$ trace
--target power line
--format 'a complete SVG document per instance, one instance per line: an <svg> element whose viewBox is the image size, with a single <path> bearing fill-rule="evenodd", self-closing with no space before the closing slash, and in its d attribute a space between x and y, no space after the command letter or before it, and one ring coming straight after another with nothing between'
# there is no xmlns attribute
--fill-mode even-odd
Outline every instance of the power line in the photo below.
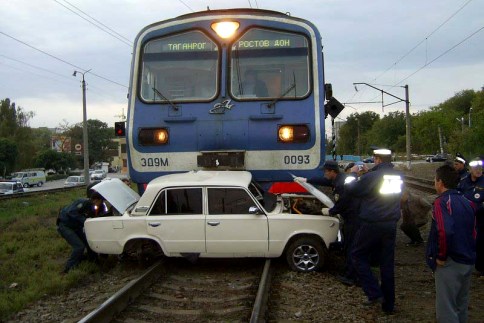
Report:
<svg viewBox="0 0 484 323"><path fill-rule="evenodd" d="M182 0L178 0L178 1L188 8L190 10L193 12L194 12L194 10Z"/></svg>
<svg viewBox="0 0 484 323"><path fill-rule="evenodd" d="M252 7L252 5L250 0L248 0L249 6L251 9Z"/></svg>
<svg viewBox="0 0 484 323"><path fill-rule="evenodd" d="M2 34L7 37L12 39L26 46L52 58L77 69L79 69L85 72L88 70L84 68L73 64L65 60L48 53L29 44L20 40L1 31L0 30L0 34ZM109 79L103 76L97 74L93 72L90 72L90 74L97 77L109 82L123 87L128 88L128 86L122 84L115 81Z"/></svg>
<svg viewBox="0 0 484 323"><path fill-rule="evenodd" d="M132 41L126 37L125 37L114 30L101 22L88 14L82 10L66 0L63 0L63 1L71 6L88 17L94 21L98 23L107 29L111 31L120 37L127 41L131 44Z"/></svg>
<svg viewBox="0 0 484 323"><path fill-rule="evenodd" d="M132 46L130 42L123 39L111 32L102 28L98 25L89 20L65 5L56 0L52 0L62 6L73 13L89 23L97 28L102 31L106 33L120 41L126 45L130 47ZM88 16L92 19L95 20L92 17ZM101 23L100 24L104 26L106 26ZM76 6L75 8L79 10Z"/></svg>
<svg viewBox="0 0 484 323"><path fill-rule="evenodd" d="M372 80L374 81L378 79L378 78L382 76L391 69L395 66L406 57L422 44L422 43L426 41L436 32L449 21L466 6L473 0L469 0L463 5L449 17L435 29L406 53L398 59L395 62L379 75Z"/></svg>
<svg viewBox="0 0 484 323"><path fill-rule="evenodd" d="M475 35L484 29L484 26L483 26L465 38L461 41L450 48L435 58L431 61L426 63L421 67L397 83L392 86L396 86L411 77L417 73L421 70L437 60L445 55Z"/></svg>

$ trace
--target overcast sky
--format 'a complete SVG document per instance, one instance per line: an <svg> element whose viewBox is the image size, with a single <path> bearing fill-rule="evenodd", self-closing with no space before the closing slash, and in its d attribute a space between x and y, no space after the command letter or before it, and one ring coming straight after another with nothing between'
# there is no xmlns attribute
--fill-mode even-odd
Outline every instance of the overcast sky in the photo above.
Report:
<svg viewBox="0 0 484 323"><path fill-rule="evenodd" d="M72 77L73 70L90 70L97 76L86 74L88 118L101 120L111 126L127 108L127 90L131 57L131 45L138 32L146 25L195 11L213 9L250 7L288 12L293 16L308 19L317 26L321 34L324 47L326 82L332 83L334 95L341 102L377 101L381 99L379 92L360 85L356 93L353 82L366 82L402 98L405 94L404 89L387 85L410 86L411 113L439 104L463 89L479 90L484 84L484 0L319 0L315 1L301 0L177 0L0 0L0 99L9 98L24 109L36 113L30 123L32 127L54 127L66 122L72 124L82 121L82 104L81 77ZM354 112L372 111L382 113L381 103L371 105L353 104L342 112L339 121ZM85 20L91 20L83 12L109 28L110 35ZM404 111L404 102L384 108L384 113L400 110ZM385 103L391 103L393 98L385 97Z"/></svg>

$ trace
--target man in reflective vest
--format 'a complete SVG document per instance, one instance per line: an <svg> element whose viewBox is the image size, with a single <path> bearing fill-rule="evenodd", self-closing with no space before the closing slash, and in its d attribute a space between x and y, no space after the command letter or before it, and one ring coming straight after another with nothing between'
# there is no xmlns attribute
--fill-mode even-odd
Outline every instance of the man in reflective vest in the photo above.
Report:
<svg viewBox="0 0 484 323"><path fill-rule="evenodd" d="M351 255L359 280L368 299L363 304L369 306L380 303L385 313L390 314L394 313L395 297L394 258L397 222L400 217L400 202L402 191L402 177L401 173L393 169L391 150L385 149L375 149L373 153L375 166L367 173L363 175L357 180L347 181L345 189L349 194L361 200L359 214L360 226L355 238ZM381 285L371 271L370 262L371 256L377 254L380 269ZM355 165L350 171L355 173L359 170Z"/></svg>

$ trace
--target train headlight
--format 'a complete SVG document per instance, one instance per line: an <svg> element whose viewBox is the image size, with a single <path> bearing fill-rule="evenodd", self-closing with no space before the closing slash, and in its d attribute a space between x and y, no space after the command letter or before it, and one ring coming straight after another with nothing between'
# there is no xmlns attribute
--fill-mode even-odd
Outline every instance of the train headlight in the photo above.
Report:
<svg viewBox="0 0 484 323"><path fill-rule="evenodd" d="M308 127L305 125L280 125L278 131L278 141L286 143L298 143L307 142L309 139L309 135L310 135Z"/></svg>
<svg viewBox="0 0 484 323"><path fill-rule="evenodd" d="M217 35L224 39L226 39L232 37L235 33L239 27L241 25L237 22L229 21L224 21L220 22L216 22L211 24L211 28L217 33Z"/></svg>
<svg viewBox="0 0 484 323"><path fill-rule="evenodd" d="M138 137L139 143L144 146L163 145L168 143L169 138L169 134L168 129L164 128L143 128L145 129L140 129Z"/></svg>

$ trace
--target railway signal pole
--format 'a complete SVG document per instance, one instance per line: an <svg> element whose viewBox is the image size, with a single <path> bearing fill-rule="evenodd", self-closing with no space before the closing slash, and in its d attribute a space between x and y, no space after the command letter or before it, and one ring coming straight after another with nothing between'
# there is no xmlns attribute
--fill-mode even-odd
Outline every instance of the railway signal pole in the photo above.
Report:
<svg viewBox="0 0 484 323"><path fill-rule="evenodd" d="M407 85L399 87L405 88L405 99L400 98L394 95L367 83L360 82L358 83L353 83L356 90L356 85L360 85L360 84L368 86L381 92L382 100L382 108L399 102L405 102L406 106L405 114L406 116L406 157L407 167L410 171L411 167L411 123L409 109L410 105L409 96L409 89ZM388 104L384 104L383 98L383 93L399 100Z"/></svg>

